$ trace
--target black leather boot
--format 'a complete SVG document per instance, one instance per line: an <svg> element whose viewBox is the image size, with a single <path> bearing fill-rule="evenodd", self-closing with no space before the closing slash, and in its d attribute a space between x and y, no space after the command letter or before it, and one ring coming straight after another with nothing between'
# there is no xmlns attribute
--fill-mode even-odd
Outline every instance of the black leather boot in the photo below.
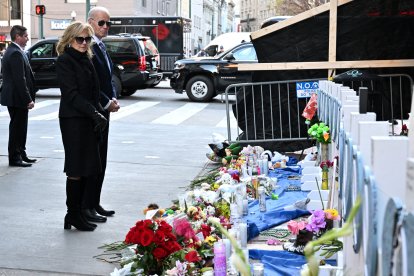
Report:
<svg viewBox="0 0 414 276"><path fill-rule="evenodd" d="M103 216L98 215L95 210L96 209L82 209L82 213L83 215L88 221L102 223L107 221L107 218Z"/></svg>
<svg viewBox="0 0 414 276"><path fill-rule="evenodd" d="M67 178L66 187L67 200L66 201L67 208L68 210L64 220L64 229L71 229L71 225L72 226L81 231L92 231L96 228L85 222L81 214L80 203L82 196L82 184L81 180L71 179Z"/></svg>

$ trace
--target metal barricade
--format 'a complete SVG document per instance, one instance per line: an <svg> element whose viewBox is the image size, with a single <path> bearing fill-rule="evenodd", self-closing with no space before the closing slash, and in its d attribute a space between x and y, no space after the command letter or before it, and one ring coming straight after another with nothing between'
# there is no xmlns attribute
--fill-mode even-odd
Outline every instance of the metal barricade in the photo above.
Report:
<svg viewBox="0 0 414 276"><path fill-rule="evenodd" d="M296 98L296 83L318 81L314 79L306 79L304 80L295 80L249 83L235 84L228 86L224 94L226 106L227 124L227 134L229 142L237 141L246 143L296 141L303 141L308 140L307 131L308 127L305 123L305 119L301 116L309 98ZM368 111L377 113L377 120L389 120L392 124L392 135L400 135L394 131L394 123L399 120L400 127L408 117L413 90L413 79L407 74L389 74L387 75L379 75L380 79L349 82L345 82L341 85L348 85L352 88L367 87L369 95ZM322 115L318 109L318 117L330 126L333 140L338 143L341 111L342 105L337 99L327 99L331 96L327 94L318 97L318 105L326 106ZM229 95L234 95L234 102L229 100ZM304 149L302 147L294 150Z"/></svg>
<svg viewBox="0 0 414 276"><path fill-rule="evenodd" d="M301 82L314 82L319 80L311 79L304 80L295 80L234 84L227 87L225 94L225 98L227 117L227 132L229 141L241 141L247 143L255 142L278 141L303 141L308 140L307 131L308 127L305 123L305 119L301 115L309 99L310 98L298 98L296 94L296 83ZM229 95L234 95L235 101L230 112L230 104ZM232 120L233 116L236 121Z"/></svg>

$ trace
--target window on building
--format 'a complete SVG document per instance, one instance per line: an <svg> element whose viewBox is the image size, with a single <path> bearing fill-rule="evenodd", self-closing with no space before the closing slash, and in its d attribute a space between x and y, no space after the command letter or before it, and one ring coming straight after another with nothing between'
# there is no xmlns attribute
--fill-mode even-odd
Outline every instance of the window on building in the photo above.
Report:
<svg viewBox="0 0 414 276"><path fill-rule="evenodd" d="M0 20L3 21L7 21L8 19L7 6L8 8L8 0L0 0Z"/></svg>
<svg viewBox="0 0 414 276"><path fill-rule="evenodd" d="M21 7L21 0L12 0L10 1L11 11L11 19L21 19L21 12L22 14Z"/></svg>
<svg viewBox="0 0 414 276"><path fill-rule="evenodd" d="M146 7L147 5L146 0L142 0L142 7Z"/></svg>

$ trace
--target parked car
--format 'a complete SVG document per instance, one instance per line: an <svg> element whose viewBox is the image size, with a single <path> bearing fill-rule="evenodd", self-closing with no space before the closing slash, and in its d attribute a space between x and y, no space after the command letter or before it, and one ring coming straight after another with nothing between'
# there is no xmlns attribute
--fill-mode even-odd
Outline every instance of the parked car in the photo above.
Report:
<svg viewBox="0 0 414 276"><path fill-rule="evenodd" d="M170 84L177 94L185 91L190 100L197 102L207 102L219 94L224 92L229 85L237 83L251 82L252 78L252 71L238 71L238 64L253 63L257 63L257 55L252 43L250 42L240 44L216 57L210 57L194 58L179 60L175 62L175 66L173 74L170 80Z"/></svg>
<svg viewBox="0 0 414 276"><path fill-rule="evenodd" d="M158 72L159 65L157 57L158 52L155 46L149 37L134 35L118 35L116 36L109 36L103 39L105 45L114 65L113 81L118 95L126 96L130 96L138 89L144 89L158 84L162 78L162 73ZM58 83L55 65L57 57L56 46L59 38L50 38L38 42L27 50L28 57L35 76L36 85L40 88L58 88Z"/></svg>

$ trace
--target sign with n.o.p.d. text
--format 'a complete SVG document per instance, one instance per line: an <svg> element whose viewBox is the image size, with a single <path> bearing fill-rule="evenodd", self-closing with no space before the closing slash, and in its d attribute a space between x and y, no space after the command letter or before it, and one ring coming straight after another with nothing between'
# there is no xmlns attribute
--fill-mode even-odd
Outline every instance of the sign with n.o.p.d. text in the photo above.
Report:
<svg viewBox="0 0 414 276"><path fill-rule="evenodd" d="M312 81L308 82L297 82L296 85L297 98L304 98L311 97L312 94L317 92L317 91L319 88L319 82L317 81Z"/></svg>

